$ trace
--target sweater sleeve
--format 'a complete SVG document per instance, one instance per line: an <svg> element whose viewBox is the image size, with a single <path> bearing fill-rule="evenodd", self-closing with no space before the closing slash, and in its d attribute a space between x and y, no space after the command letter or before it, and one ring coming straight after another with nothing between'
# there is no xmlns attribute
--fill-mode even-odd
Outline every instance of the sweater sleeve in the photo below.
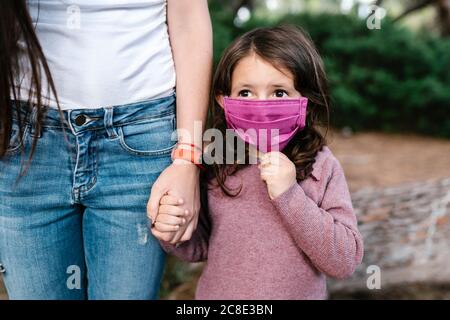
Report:
<svg viewBox="0 0 450 320"><path fill-rule="evenodd" d="M209 239L211 231L211 227L210 220L206 212L205 213L202 209L199 214L199 219L197 227L193 234L191 239L177 246L160 240L160 243L162 247L166 252L175 256L184 261L191 262L198 262L207 260L208 248Z"/></svg>
<svg viewBox="0 0 450 320"><path fill-rule="evenodd" d="M357 227L357 221L353 209L349 191L343 170L336 159L322 200L319 205L309 197L305 193L301 186L297 183L272 201L280 214L285 225L299 248L306 254L317 269L331 277L341 279L348 277L353 273L357 265L361 263L363 255L363 241Z"/></svg>

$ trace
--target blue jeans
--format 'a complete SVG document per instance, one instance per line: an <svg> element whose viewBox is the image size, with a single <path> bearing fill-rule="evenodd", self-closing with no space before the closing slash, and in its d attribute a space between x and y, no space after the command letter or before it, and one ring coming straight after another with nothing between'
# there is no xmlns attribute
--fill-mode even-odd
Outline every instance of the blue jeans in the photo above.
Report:
<svg viewBox="0 0 450 320"><path fill-rule="evenodd" d="M146 213L146 206L152 186L162 171L171 164L170 153L176 141L171 139L176 126L175 96L165 98L145 102L100 109L77 109L63 111L65 120L62 125L58 110L50 109L43 120L42 128L37 130L35 109L26 120L24 135L17 135L17 120L13 120L13 133L7 155L0 160L0 268L10 299L157 299L165 261L165 255L158 242L151 234ZM25 167L33 136L39 138L30 166L26 174L15 183L23 160ZM19 150L23 143L26 151L24 156ZM63 132L67 134L66 142Z"/></svg>

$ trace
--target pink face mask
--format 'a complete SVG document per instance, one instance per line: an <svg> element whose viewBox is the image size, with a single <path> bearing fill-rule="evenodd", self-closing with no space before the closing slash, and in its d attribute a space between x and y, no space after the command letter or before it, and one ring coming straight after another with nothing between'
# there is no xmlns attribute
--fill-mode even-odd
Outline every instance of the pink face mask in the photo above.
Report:
<svg viewBox="0 0 450 320"><path fill-rule="evenodd" d="M285 147L298 131L305 127L306 117L306 111L308 99L304 97L292 99L254 100L246 99L235 99L224 97L224 107L227 125L229 129L233 129L236 134L244 141L257 147L260 152L280 151Z"/></svg>

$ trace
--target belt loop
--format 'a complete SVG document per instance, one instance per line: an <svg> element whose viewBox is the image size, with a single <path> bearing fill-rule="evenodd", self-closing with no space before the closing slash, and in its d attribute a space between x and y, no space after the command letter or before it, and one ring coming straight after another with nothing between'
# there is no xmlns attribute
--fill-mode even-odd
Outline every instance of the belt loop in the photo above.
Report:
<svg viewBox="0 0 450 320"><path fill-rule="evenodd" d="M118 135L115 130L113 124L113 107L107 107L103 109L105 110L104 118L104 122L105 128L107 132L109 138L116 138Z"/></svg>
<svg viewBox="0 0 450 320"><path fill-rule="evenodd" d="M37 123L38 117L38 109L37 107L33 105L32 107L30 123L30 133L32 137L35 137L40 138L41 136L41 126L42 128L43 123L40 123L40 128L37 128L38 122ZM44 120L43 118L42 121Z"/></svg>

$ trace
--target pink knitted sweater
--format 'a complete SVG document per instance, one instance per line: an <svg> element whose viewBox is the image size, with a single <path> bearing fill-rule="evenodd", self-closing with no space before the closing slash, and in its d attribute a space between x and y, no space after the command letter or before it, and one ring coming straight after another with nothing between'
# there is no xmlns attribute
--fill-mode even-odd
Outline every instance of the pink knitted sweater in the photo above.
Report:
<svg viewBox="0 0 450 320"><path fill-rule="evenodd" d="M265 183L261 180L259 170L256 165L248 166L227 179L227 185L232 187L242 185L242 190L239 196L232 198L223 194L219 188L208 192L209 214L201 212L198 227L191 240L177 247L162 242L163 249L185 261L195 262L207 260L206 264L197 286L196 299L327 299L326 276L342 279L350 276L361 262L363 254L363 242L357 227L357 221L354 214L348 188L342 168L327 146L317 156L311 177L295 185L273 200L270 199Z"/></svg>

